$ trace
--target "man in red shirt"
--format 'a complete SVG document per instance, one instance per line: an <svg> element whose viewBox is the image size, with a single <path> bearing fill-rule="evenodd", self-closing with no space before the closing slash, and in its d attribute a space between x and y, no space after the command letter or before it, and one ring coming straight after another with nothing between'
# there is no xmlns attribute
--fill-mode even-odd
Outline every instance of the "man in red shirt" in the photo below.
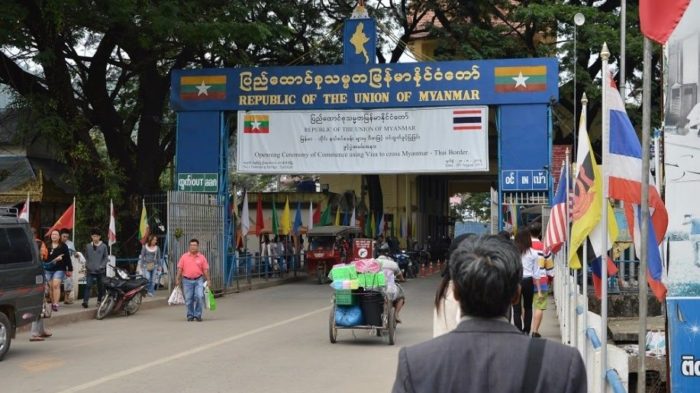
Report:
<svg viewBox="0 0 700 393"><path fill-rule="evenodd" d="M187 321L202 321L202 311L204 303L204 279L207 283L211 283L208 262L205 256L199 252L199 241L196 239L191 239L189 243L189 252L182 255L178 263L177 267L176 286L183 282L183 289L187 311Z"/></svg>

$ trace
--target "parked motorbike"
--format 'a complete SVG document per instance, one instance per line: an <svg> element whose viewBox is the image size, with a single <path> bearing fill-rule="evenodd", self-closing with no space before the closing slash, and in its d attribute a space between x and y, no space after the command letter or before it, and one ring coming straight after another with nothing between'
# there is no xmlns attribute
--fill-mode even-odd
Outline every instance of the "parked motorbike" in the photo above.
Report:
<svg viewBox="0 0 700 393"><path fill-rule="evenodd" d="M104 284L106 293L104 298L98 307L96 315L96 319L101 320L114 311L119 311L124 310L127 315L133 315L139 310L143 298L147 291L148 279L138 275L131 276L125 271L118 267L110 267L116 271L114 277L106 277Z"/></svg>

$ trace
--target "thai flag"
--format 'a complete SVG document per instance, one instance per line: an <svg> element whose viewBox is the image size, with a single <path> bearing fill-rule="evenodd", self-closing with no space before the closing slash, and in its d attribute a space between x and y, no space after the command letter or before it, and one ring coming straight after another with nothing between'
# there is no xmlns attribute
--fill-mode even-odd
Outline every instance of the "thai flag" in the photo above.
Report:
<svg viewBox="0 0 700 393"><path fill-rule="evenodd" d="M544 247L554 253L558 252L562 245L566 240L567 219L566 214L566 202L568 194L566 188L566 165L562 167L558 186L552 204L551 211L544 238Z"/></svg>
<svg viewBox="0 0 700 393"><path fill-rule="evenodd" d="M628 117L621 97L611 77L611 82L607 87L605 92L610 112L610 149L605 164L608 168L609 182L609 197L625 202L625 212L631 234L635 242L635 250L639 252L641 243L639 233L633 229L638 228L640 215L642 170L641 151L641 144ZM668 226L668 213L650 174L645 174L649 179L650 228L649 233L648 271L647 280L655 296L661 301L665 298L666 288L661 282L662 274L662 260L657 246L663 239Z"/></svg>

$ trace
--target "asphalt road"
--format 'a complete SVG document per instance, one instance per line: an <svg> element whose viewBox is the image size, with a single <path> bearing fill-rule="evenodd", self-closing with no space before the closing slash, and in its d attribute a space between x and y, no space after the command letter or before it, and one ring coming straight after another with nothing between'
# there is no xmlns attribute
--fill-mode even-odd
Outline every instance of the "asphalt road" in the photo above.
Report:
<svg viewBox="0 0 700 393"><path fill-rule="evenodd" d="M115 315L101 321L91 320L54 328L52 337L43 342L29 343L27 333L21 333L13 343L10 352L0 364L0 393L49 392L150 392L380 392L389 392L395 375L397 354L400 347L429 339L432 334L432 299L438 276L412 280L404 286L408 300L396 335L397 346L389 346L387 338L371 337L367 331L340 331L338 344L330 344L328 334L331 289L308 281L238 294L218 299L218 310L205 313L203 322L186 322L184 307L176 306L142 310L130 317Z"/></svg>

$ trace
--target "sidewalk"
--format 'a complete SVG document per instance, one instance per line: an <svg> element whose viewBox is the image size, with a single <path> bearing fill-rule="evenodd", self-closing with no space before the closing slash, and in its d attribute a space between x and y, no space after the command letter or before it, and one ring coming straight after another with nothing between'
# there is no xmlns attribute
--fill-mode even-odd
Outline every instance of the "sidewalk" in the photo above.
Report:
<svg viewBox="0 0 700 393"><path fill-rule="evenodd" d="M45 327L50 328L87 320L94 319L97 307L97 298L91 298L89 302L89 306L86 310L81 306L82 301L78 299L73 304L67 305L60 303L58 312L53 312L51 318L45 320ZM255 278L251 280L250 284L243 280L241 280L237 289L235 280L232 284L232 287L228 288L225 296L233 296L237 292L267 288L288 283L307 279L306 274L298 274L296 278L291 273L288 277L264 279L260 278ZM156 291L155 297L144 297L141 305L140 310L145 310L153 308L167 306L167 302L170 292L166 289L161 289ZM19 329L20 332L29 331L31 324L28 324Z"/></svg>
<svg viewBox="0 0 700 393"><path fill-rule="evenodd" d="M557 316L556 307L553 296L549 296L547 310L545 310L541 326L540 327L540 334L545 338L559 342L563 342L562 341L560 326Z"/></svg>

